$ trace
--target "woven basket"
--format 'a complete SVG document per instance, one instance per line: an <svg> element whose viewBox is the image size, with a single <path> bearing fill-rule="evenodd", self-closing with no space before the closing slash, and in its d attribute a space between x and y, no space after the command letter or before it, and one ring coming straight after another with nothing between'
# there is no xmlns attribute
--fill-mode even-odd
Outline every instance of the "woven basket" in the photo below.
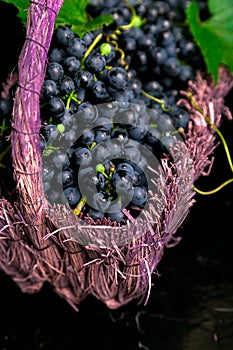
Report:
<svg viewBox="0 0 233 350"><path fill-rule="evenodd" d="M11 139L14 176L16 182L17 202L11 203L4 198L0 198L0 268L13 279L23 292L28 293L38 292L45 282L49 283L56 293L63 298L77 310L81 301L91 294L111 308L118 308L134 299L146 303L150 294L151 284L151 277L162 257L166 247L176 245L180 239L176 234L194 202L193 182L209 170L213 162L213 152L217 145L214 130L206 121L205 115L219 128L223 114L231 116L229 111L224 105L224 98L233 86L233 80L227 69L222 66L219 72L219 81L217 87L208 76L204 77L198 72L195 80L190 82L188 91L182 91L183 98L177 103L186 107L190 115L189 131L184 135L184 142L177 144L174 151L175 166L163 161L163 171L155 175L155 182L158 192L150 195L149 209L133 228L127 227L128 232L133 239L121 245L101 246L93 244L85 245L71 238L74 230L82 234L76 218L67 205L52 206L45 200L42 178L42 162L39 133L41 127L39 102L41 89L45 76L47 57L57 14L62 6L62 0L38 0L37 2L31 1L28 13L25 43L22 49L18 64L18 81L13 110ZM93 231L90 227L85 234L94 242ZM98 228L100 235L104 236L105 228ZM196 101L200 109L199 112L191 101ZM194 100L189 100L191 92ZM135 229L141 234L135 235ZM160 215L155 215L158 208Z"/></svg>

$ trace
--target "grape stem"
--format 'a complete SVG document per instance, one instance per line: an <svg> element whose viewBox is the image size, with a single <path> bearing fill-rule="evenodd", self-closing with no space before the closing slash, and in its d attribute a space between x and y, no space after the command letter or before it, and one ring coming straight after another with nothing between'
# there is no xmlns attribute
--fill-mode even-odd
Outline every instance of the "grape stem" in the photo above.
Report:
<svg viewBox="0 0 233 350"><path fill-rule="evenodd" d="M120 53L120 58L119 63L123 66L125 66L125 70L128 70L129 66L128 65L125 61L124 58L125 60L125 55L124 51L121 48L120 49L116 40L118 39L117 36L113 35L108 35L107 34L106 39L108 43L113 45L114 46L114 50ZM116 39L114 40L111 39Z"/></svg>
<svg viewBox="0 0 233 350"><path fill-rule="evenodd" d="M82 102L78 100L74 95L76 92L75 88L70 94L67 99L66 105L66 109L69 110L70 106L71 100L73 100L77 103L79 104Z"/></svg>
<svg viewBox="0 0 233 350"><path fill-rule="evenodd" d="M189 94L190 100L195 109L199 112L200 112L207 122L215 131L219 136L224 147L225 151L228 161L230 167L232 172L233 172L233 165L230 153L225 139L221 132L215 124L209 119L207 115L206 116L200 107L195 100L191 92Z"/></svg>
<svg viewBox="0 0 233 350"><path fill-rule="evenodd" d="M170 111L170 109L166 108L165 107L165 103L164 101L157 98L149 94L143 90L141 90L141 93L146 97L156 102L157 104L158 102L161 106L161 109L166 112Z"/></svg>
<svg viewBox="0 0 233 350"><path fill-rule="evenodd" d="M75 209L73 211L75 215L79 215L86 202L86 199L83 197L82 197L79 202Z"/></svg>
<svg viewBox="0 0 233 350"><path fill-rule="evenodd" d="M86 51L81 61L81 65L80 69L84 69L84 64L86 59L91 52L97 44L102 38L103 34L101 33L99 34L98 34Z"/></svg>
<svg viewBox="0 0 233 350"><path fill-rule="evenodd" d="M120 30L127 30L133 27L138 27L145 23L146 21L146 19L144 19L142 20L140 16L137 15L135 10L133 6L127 1L125 1L130 9L132 13L132 15L130 23L126 25L119 26L117 29Z"/></svg>
<svg viewBox="0 0 233 350"><path fill-rule="evenodd" d="M189 92L189 95L190 101L193 106L205 119L208 124L213 128L220 138L221 141L224 147L224 148L231 171L232 173L233 171L233 165L231 157L227 143L223 135L217 126L210 120L208 116L204 114L204 113L200 107L195 100L191 92ZM233 182L233 178L232 178L228 180L227 180L220 185L214 189L209 191L202 191L197 188L194 185L193 189L198 193L204 195L208 195L213 194L217 192L227 185Z"/></svg>

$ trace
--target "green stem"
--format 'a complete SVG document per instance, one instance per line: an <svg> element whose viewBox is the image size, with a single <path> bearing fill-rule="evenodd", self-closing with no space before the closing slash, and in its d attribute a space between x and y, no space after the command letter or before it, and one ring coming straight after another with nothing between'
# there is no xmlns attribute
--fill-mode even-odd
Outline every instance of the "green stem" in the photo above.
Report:
<svg viewBox="0 0 233 350"><path fill-rule="evenodd" d="M79 202L75 209L73 211L75 215L79 215L86 202L86 199L83 197L82 197Z"/></svg>
<svg viewBox="0 0 233 350"><path fill-rule="evenodd" d="M190 101L195 109L202 115L210 126L213 127L213 128L220 138L223 145L231 171L233 172L233 165L230 153L226 141L224 137L216 125L210 120L208 116L204 114L204 113L200 107L195 100L191 92L189 94ZM220 185L214 189L209 191L202 191L198 189L194 186L194 190L198 193L202 195L210 195L215 193L219 191L227 185L233 182L233 178L230 179L224 182Z"/></svg>
<svg viewBox="0 0 233 350"><path fill-rule="evenodd" d="M146 21L146 19L141 19L141 17L137 15L135 10L133 6L127 1L125 1L130 9L132 13L131 20L129 24L120 26L116 29L125 30L127 30L133 27L138 27L145 23Z"/></svg>
<svg viewBox="0 0 233 350"><path fill-rule="evenodd" d="M103 35L102 33L98 34L97 36L92 43L88 48L85 53L81 61L81 65L80 69L84 69L85 65L84 64L86 59L93 49L101 39Z"/></svg>
<svg viewBox="0 0 233 350"><path fill-rule="evenodd" d="M194 191L195 191L200 194L203 195L210 195L215 193L222 189L224 187L232 182L233 182L233 178L230 179L226 181L216 188L212 190L208 191L202 191L196 188L195 186L193 187Z"/></svg>
<svg viewBox="0 0 233 350"><path fill-rule="evenodd" d="M161 106L161 109L166 112L170 111L170 109L166 108L165 107L165 103L164 101L157 98L149 94L143 90L141 90L141 93L146 97L156 102L157 104L158 102Z"/></svg>
<svg viewBox="0 0 233 350"><path fill-rule="evenodd" d="M216 125L209 119L207 115L204 114L204 113L193 97L192 93L189 93L190 100L192 104L197 111L201 113L201 114L205 119L210 126L213 127L213 128L220 138L224 147L227 158L231 170L233 173L233 165L230 153L226 141L224 137Z"/></svg>

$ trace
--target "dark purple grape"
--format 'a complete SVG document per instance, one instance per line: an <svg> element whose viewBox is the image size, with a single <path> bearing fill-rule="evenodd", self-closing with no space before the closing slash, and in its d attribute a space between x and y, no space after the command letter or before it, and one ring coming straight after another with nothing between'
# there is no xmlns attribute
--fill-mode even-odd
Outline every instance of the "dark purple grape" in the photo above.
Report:
<svg viewBox="0 0 233 350"><path fill-rule="evenodd" d="M64 194L71 208L75 208L79 202L81 198L81 194L79 190L77 188L73 187L69 187L64 190Z"/></svg>
<svg viewBox="0 0 233 350"><path fill-rule="evenodd" d="M151 47L155 47L156 45L156 40L155 36L150 33L149 33L141 36L138 40L139 49L143 51L144 50L148 51L147 50L151 49Z"/></svg>
<svg viewBox="0 0 233 350"><path fill-rule="evenodd" d="M164 64L168 56L167 50L165 48L156 46L156 47L153 48L150 52L153 59L155 63L161 65L159 64Z"/></svg>
<svg viewBox="0 0 233 350"><path fill-rule="evenodd" d="M108 95L105 84L101 81L100 82L99 80L94 82L90 90L90 94L91 98L93 98L95 103L101 102L108 97Z"/></svg>
<svg viewBox="0 0 233 350"><path fill-rule="evenodd" d="M74 173L72 169L68 168L62 171L62 184L63 188L72 187L74 184Z"/></svg>
<svg viewBox="0 0 233 350"><path fill-rule="evenodd" d="M140 208L142 208L144 207L146 203L148 198L148 194L147 189L141 186L135 186L133 190L133 196L130 203L132 205L134 205Z"/></svg>
<svg viewBox="0 0 233 350"><path fill-rule="evenodd" d="M122 172L115 172L112 177L112 182L111 180L112 185L116 188L117 192L121 193L123 192L127 192L132 189L132 185L133 181L132 176L131 176L126 172L120 171Z"/></svg>
<svg viewBox="0 0 233 350"><path fill-rule="evenodd" d="M58 91L57 85L55 81L50 79L48 79L44 81L42 88L42 97L46 99L51 97L53 96L57 96L59 93L59 89Z"/></svg>
<svg viewBox="0 0 233 350"><path fill-rule="evenodd" d="M95 141L97 145L98 144L102 142L106 141L110 139L110 137L109 133L104 130L95 130L95 134L94 143Z"/></svg>
<svg viewBox="0 0 233 350"><path fill-rule="evenodd" d="M79 59L83 57L87 49L87 46L85 42L81 39L77 37L75 37L71 39L71 40L68 44L66 49L68 54L71 56L74 56Z"/></svg>
<svg viewBox="0 0 233 350"><path fill-rule="evenodd" d="M67 26L59 26L55 31L54 35L54 39L57 43L58 44L63 46L66 47L74 37L75 36L73 31Z"/></svg>
<svg viewBox="0 0 233 350"><path fill-rule="evenodd" d="M98 130L107 131L105 132L110 132L113 126L112 122L107 118L103 117L99 117L101 118L98 118L97 123L98 121Z"/></svg>
<svg viewBox="0 0 233 350"><path fill-rule="evenodd" d="M175 77L179 75L181 70L181 65L179 61L174 57L169 57L165 62L163 65L163 69L165 73L172 77Z"/></svg>
<svg viewBox="0 0 233 350"><path fill-rule="evenodd" d="M84 34L82 38L82 40L87 44L85 45L89 46L95 38L94 33L92 32L88 32Z"/></svg>
<svg viewBox="0 0 233 350"><path fill-rule="evenodd" d="M86 59L85 61L85 65L86 69L95 74L100 72L103 71L106 65L106 61L104 56L101 54L97 52L97 53L90 54Z"/></svg>
<svg viewBox="0 0 233 350"><path fill-rule="evenodd" d="M150 128L147 133L147 142L151 145L157 145L161 137L161 134L158 128Z"/></svg>
<svg viewBox="0 0 233 350"><path fill-rule="evenodd" d="M160 132L170 132L174 131L174 122L172 118L169 114L163 113L161 113L159 118L158 121L158 127Z"/></svg>
<svg viewBox="0 0 233 350"><path fill-rule="evenodd" d="M63 59L65 58L66 54L65 50L63 50L63 49L59 47L56 47L52 49L49 55L49 62L53 62L62 63Z"/></svg>
<svg viewBox="0 0 233 350"><path fill-rule="evenodd" d="M132 139L137 141L141 143L143 142L145 137L147 134L148 127L147 126L145 122L141 119L139 123L135 126L133 126L130 128L128 130L129 135Z"/></svg>
<svg viewBox="0 0 233 350"><path fill-rule="evenodd" d="M82 142L84 144L89 145L93 143L95 138L95 134L93 129L89 129L89 130L83 132L82 136L80 138L80 142Z"/></svg>
<svg viewBox="0 0 233 350"><path fill-rule="evenodd" d="M53 204L57 202L59 198L60 195L59 191L55 190L52 189L51 191L51 188L46 196L49 202Z"/></svg>
<svg viewBox="0 0 233 350"><path fill-rule="evenodd" d="M181 127L185 129L186 128L187 128L190 118L189 113L185 110L180 107L176 106L175 106L171 112L172 114L175 119L175 128L177 128L177 129Z"/></svg>
<svg viewBox="0 0 233 350"><path fill-rule="evenodd" d="M94 79L93 74L86 70L80 70L76 72L75 71L74 79L76 86L76 87L84 89L91 88L94 82Z"/></svg>
<svg viewBox="0 0 233 350"><path fill-rule="evenodd" d="M56 62L52 62L48 64L47 69L47 73L48 79L50 79L56 81L61 80L63 78L64 74L64 70L61 64Z"/></svg>
<svg viewBox="0 0 233 350"><path fill-rule="evenodd" d="M55 124L49 124L47 125L43 125L41 129L41 133L43 136L46 142L48 142L46 141L52 142L58 138L59 134L59 133Z"/></svg>
<svg viewBox="0 0 233 350"><path fill-rule="evenodd" d="M129 138L128 131L123 128L119 128L121 127L114 129L111 133L111 138L114 139L116 138L117 139L124 144L126 144L127 143Z"/></svg>
<svg viewBox="0 0 233 350"><path fill-rule="evenodd" d="M65 105L62 99L58 97L53 96L46 102L46 106L45 107L46 113L47 113L51 116L61 117L64 114L65 110Z"/></svg>
<svg viewBox="0 0 233 350"><path fill-rule="evenodd" d="M56 152L55 150L53 157L52 156L52 161L55 167L60 170L61 169L65 169L70 166L69 158L66 156L68 155L59 150L57 150Z"/></svg>
<svg viewBox="0 0 233 350"><path fill-rule="evenodd" d="M59 88L62 95L67 94L69 95L75 88L74 82L72 78L68 76L64 77L59 83Z"/></svg>
<svg viewBox="0 0 233 350"><path fill-rule="evenodd" d="M123 162L119 163L116 167L116 172L124 172L128 174L129 176L133 177L134 173L134 167L130 164L126 162Z"/></svg>
<svg viewBox="0 0 233 350"><path fill-rule="evenodd" d="M52 169L51 164L45 165L43 163L43 170L42 174L43 182L48 182L52 180L54 176L55 172L53 168Z"/></svg>
<svg viewBox="0 0 233 350"><path fill-rule="evenodd" d="M64 59L63 64L64 69L67 74L72 74L72 75L79 70L81 64L79 60L74 56L69 56Z"/></svg>
<svg viewBox="0 0 233 350"><path fill-rule="evenodd" d="M89 148L82 147L78 147L73 153L73 155L74 161L77 166L84 165L88 165L90 163L91 159L91 152L87 149Z"/></svg>
<svg viewBox="0 0 233 350"><path fill-rule="evenodd" d="M111 86L116 89L119 90L123 89L126 85L128 81L128 76L127 71L123 68L119 67L115 67L111 69L108 74L108 79L110 86Z"/></svg>
<svg viewBox="0 0 233 350"><path fill-rule="evenodd" d="M98 111L97 107L88 102L84 102L80 104L77 111L77 115L76 115L79 122L82 122L86 124L91 124L95 122L97 120L98 116Z"/></svg>
<svg viewBox="0 0 233 350"><path fill-rule="evenodd" d="M165 135L160 138L160 142L162 146L162 147L166 152L168 149L168 152L170 148L173 147L176 141L176 137L173 135Z"/></svg>

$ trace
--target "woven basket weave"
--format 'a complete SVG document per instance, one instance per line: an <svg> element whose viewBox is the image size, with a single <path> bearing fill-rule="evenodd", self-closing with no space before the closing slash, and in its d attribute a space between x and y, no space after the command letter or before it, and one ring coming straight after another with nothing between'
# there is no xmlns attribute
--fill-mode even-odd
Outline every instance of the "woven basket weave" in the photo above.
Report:
<svg viewBox="0 0 233 350"><path fill-rule="evenodd" d="M178 243L180 238L175 235L194 202L193 182L209 169L213 162L213 154L216 144L214 130L206 121L204 115L207 115L216 126L220 126L223 114L230 116L230 112L224 105L224 98L233 86L233 80L227 69L222 66L219 72L219 81L217 87L208 76L204 78L198 72L195 81L189 82L189 90L181 92L183 96L179 103L186 106L190 115L189 129L185 136L185 142L177 145L174 151L180 160L176 165L175 172L164 159L162 173L155 177L157 188L167 188L158 197L151 195L151 206L144 219L157 217L152 225L144 225L143 221L138 223L138 229L142 231L140 236L121 246L114 246L107 248L101 248L92 244L85 246L71 239L67 239L70 235L66 228L77 224L76 219L67 205L53 206L48 204L44 196L42 177L42 163L39 133L41 124L39 103L41 88L45 77L46 63L56 17L62 5L62 0L40 0L31 2L28 12L26 36L18 64L18 83L13 110L11 139L14 176L16 182L17 202L11 203L4 198L0 198L0 268L13 279L23 292L28 293L38 292L45 282L49 283L57 294L66 300L77 310L81 301L91 294L111 308L117 308L135 299L146 302L149 296L151 287L151 277L163 255L165 247L172 246ZM198 112L190 102L189 91L203 112ZM161 216L156 217L154 202L160 207ZM62 222L64 228L58 230ZM88 233L91 238L92 232L91 228Z"/></svg>

